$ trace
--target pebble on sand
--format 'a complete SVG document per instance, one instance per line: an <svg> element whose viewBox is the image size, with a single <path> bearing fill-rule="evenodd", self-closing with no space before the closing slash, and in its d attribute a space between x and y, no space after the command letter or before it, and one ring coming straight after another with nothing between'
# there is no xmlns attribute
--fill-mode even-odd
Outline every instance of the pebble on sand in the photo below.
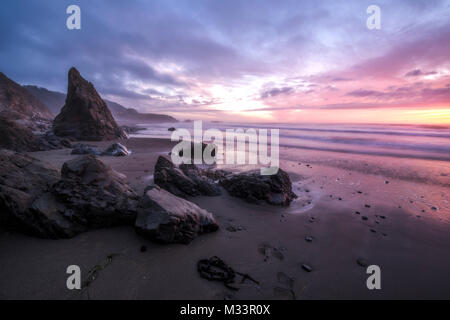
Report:
<svg viewBox="0 0 450 320"><path fill-rule="evenodd" d="M303 270L305 270L307 272L312 272L313 270L313 269L310 265L306 264L302 264L302 266L301 266Z"/></svg>
<svg viewBox="0 0 450 320"><path fill-rule="evenodd" d="M356 261L358 265L363 267L367 267L369 264L367 260L363 258L358 258Z"/></svg>
<svg viewBox="0 0 450 320"><path fill-rule="evenodd" d="M309 236L306 236L305 239L305 241L310 242L314 241L313 240L313 237Z"/></svg>

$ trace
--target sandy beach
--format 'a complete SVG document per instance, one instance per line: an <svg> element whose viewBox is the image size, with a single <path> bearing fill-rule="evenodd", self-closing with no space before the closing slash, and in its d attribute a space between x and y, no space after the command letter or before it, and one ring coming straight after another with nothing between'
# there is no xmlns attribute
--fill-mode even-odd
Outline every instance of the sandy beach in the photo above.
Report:
<svg viewBox="0 0 450 320"><path fill-rule="evenodd" d="M289 160L291 149L280 148L281 168L289 173L294 191L299 197L288 208L249 204L240 199L231 197L224 191L221 197L197 197L188 199L213 213L220 225L219 231L200 236L188 245L165 245L153 243L138 236L133 227L122 227L89 231L67 240L48 240L35 238L2 230L0 236L0 299L387 299L450 298L450 202L448 176L450 169L449 162L413 159L404 159L400 168L394 159L380 156L350 155L340 153L303 150L295 161ZM163 139L132 138L123 143L134 153L127 157L100 157L102 161L127 176L128 181L139 194L152 182L153 169L158 156L170 152L173 143ZM199 277L196 268L197 260L218 256L237 271L248 274L260 284L249 281L237 284L239 291L228 290L221 282L211 282ZM95 266L107 260L108 255L113 255L111 261L87 289L80 291L69 291L66 286L66 267L75 264L81 267L83 277ZM28 153L60 169L64 162L76 156L70 155L71 149ZM357 263L358 259L381 267L381 290L368 290L366 286L366 268ZM303 263L314 269L309 273L302 268ZM92 143L104 147L112 142ZM141 246L146 246L146 252L141 252Z"/></svg>

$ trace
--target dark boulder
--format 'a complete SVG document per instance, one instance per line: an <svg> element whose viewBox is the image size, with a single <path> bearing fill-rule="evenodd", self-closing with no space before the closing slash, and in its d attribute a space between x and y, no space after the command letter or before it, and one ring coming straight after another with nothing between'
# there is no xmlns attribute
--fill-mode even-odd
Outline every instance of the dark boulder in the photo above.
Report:
<svg viewBox="0 0 450 320"><path fill-rule="evenodd" d="M68 148L72 148L72 145L70 140L65 138L61 138L56 136L53 131L48 131L43 134L39 135L36 135L37 143L37 150L31 150L34 151L44 151L60 149Z"/></svg>
<svg viewBox="0 0 450 320"><path fill-rule="evenodd" d="M68 91L65 104L61 111L54 120L54 131L57 136L66 137L72 137L77 140L92 141L111 140L119 138L127 138L127 134L118 126L105 102L97 92L92 83L85 80L75 68L71 68L69 72L68 81Z"/></svg>
<svg viewBox="0 0 450 320"><path fill-rule="evenodd" d="M221 194L219 186L215 184L213 180L212 180L206 175L205 170L199 169L196 165L192 164L181 164L179 167L186 176L193 181L199 191L201 195L212 196L217 196Z"/></svg>
<svg viewBox="0 0 450 320"><path fill-rule="evenodd" d="M136 231L141 235L155 241L165 243L182 243L187 244L200 234L218 230L219 226L211 213L199 207L193 203L178 197L156 186L147 189L142 199L139 212L135 223Z"/></svg>
<svg viewBox="0 0 450 320"><path fill-rule="evenodd" d="M80 226L72 223L64 214L68 213L64 205L58 202L51 191L53 184L59 180L59 172L47 164L31 157L8 150L0 150L0 224L14 230L28 234L46 238L64 238L71 237L83 230Z"/></svg>
<svg viewBox="0 0 450 320"><path fill-rule="evenodd" d="M102 155L111 156L117 156L115 157L122 156L127 156L131 154L131 151L130 151L123 145L119 143L115 143L110 146L104 151L103 150Z"/></svg>
<svg viewBox="0 0 450 320"><path fill-rule="evenodd" d="M57 149L70 148L71 144L69 140L57 137L51 132L47 132L43 134L36 134L28 127L22 124L18 121L11 120L5 117L0 116L0 148L3 148L19 152L23 152L44 151Z"/></svg>
<svg viewBox="0 0 450 320"><path fill-rule="evenodd" d="M244 199L250 202L264 201L272 205L289 205L297 196L293 193L291 181L288 174L284 170L279 169L277 174L273 175L261 175L259 170L255 170L247 172L239 173L228 175L220 181L220 185L224 187L228 191L230 195Z"/></svg>
<svg viewBox="0 0 450 320"><path fill-rule="evenodd" d="M136 216L136 212L138 203L138 197L126 182L126 177L105 164L92 155L78 157L63 164L61 172L61 180L56 183L53 187L53 191L57 198L66 206L72 210L72 214L70 219L85 226L97 228L119 225L128 225L133 223Z"/></svg>
<svg viewBox="0 0 450 320"><path fill-rule="evenodd" d="M206 170L202 170L202 174L213 181L217 181L217 182L223 179L229 175L231 174L231 172L219 169L204 169Z"/></svg>
<svg viewBox="0 0 450 320"><path fill-rule="evenodd" d="M73 149L71 153L73 155L99 155L102 153L101 152L98 147L84 144L76 144Z"/></svg>
<svg viewBox="0 0 450 320"><path fill-rule="evenodd" d="M61 173L46 163L25 155L6 150L0 150L0 224L8 228L32 235L45 238L69 238L91 228L99 228L125 224L132 225L135 220L139 199L125 182L125 177L105 165L93 156L83 156L64 163Z"/></svg>
<svg viewBox="0 0 450 320"><path fill-rule="evenodd" d="M174 165L171 160L163 156L160 156L155 166L154 175L154 181L157 185L175 195L180 197L204 195L211 196L220 195L220 189L215 185L213 181L209 179L205 176L201 176L199 171L194 166L188 165L183 165L179 168Z"/></svg>
<svg viewBox="0 0 450 320"><path fill-rule="evenodd" d="M8 149L20 152L29 151L36 151L38 148L38 142L33 133L30 129L15 122L5 117L0 117L0 148Z"/></svg>

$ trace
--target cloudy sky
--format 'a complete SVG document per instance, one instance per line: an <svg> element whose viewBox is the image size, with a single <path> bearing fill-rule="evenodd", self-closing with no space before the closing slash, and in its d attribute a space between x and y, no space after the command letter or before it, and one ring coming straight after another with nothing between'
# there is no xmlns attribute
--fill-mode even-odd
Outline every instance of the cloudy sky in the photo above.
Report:
<svg viewBox="0 0 450 320"><path fill-rule="evenodd" d="M145 112L167 113L181 119L288 122L376 122L399 123L450 123L450 0L356 0L352 1L262 0L130 0L60 1L46 0L2 0L0 14L0 71L21 84L32 84L63 92L67 89L67 70L74 65L83 76L94 84L102 96ZM75 3L81 7L81 30L67 30L66 25L66 7ZM366 25L368 6L373 4L381 7L381 30L369 30Z"/></svg>

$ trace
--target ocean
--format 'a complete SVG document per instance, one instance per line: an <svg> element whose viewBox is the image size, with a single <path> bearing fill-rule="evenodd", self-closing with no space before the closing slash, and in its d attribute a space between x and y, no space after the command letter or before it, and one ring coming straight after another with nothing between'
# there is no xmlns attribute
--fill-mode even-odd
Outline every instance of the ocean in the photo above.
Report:
<svg viewBox="0 0 450 320"><path fill-rule="evenodd" d="M236 129L241 128L245 130L250 128L261 129L279 129L279 138L280 148L326 151L340 153L385 156L393 157L445 161L450 161L450 127L428 126L360 124L349 125L339 124L283 124L251 123L203 122L203 130L214 128L225 132L226 129ZM180 122L176 123L161 123L143 124L137 125L145 129L132 137L170 138L173 132L168 131L168 127L183 128L193 132L193 122Z"/></svg>

